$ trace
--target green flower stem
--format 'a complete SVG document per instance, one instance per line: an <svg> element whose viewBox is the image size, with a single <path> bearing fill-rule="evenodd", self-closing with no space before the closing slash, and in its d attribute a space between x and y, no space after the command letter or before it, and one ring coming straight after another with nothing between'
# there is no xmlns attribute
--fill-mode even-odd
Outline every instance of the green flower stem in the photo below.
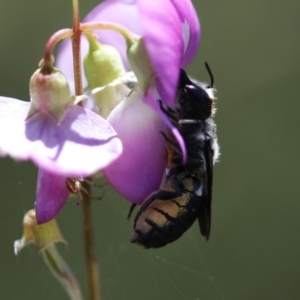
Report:
<svg viewBox="0 0 300 300"><path fill-rule="evenodd" d="M52 65L53 60L52 55L53 49L57 43L63 39L69 38L72 37L73 33L72 29L66 28L68 29L63 29L58 31L52 35L46 44L44 52L44 63L51 63Z"/></svg>
<svg viewBox="0 0 300 300"><path fill-rule="evenodd" d="M74 27L79 25L80 23L80 22L79 5L78 0L72 0L73 14L73 25Z"/></svg>
<svg viewBox="0 0 300 300"><path fill-rule="evenodd" d="M91 191L91 185L84 181L82 184L87 193L82 193L83 199L81 207L82 207L83 217L83 232L85 248L86 262L86 271L88 288L89 298L91 300L100 300L100 280L97 260L96 255L94 237L93 231L92 212L91 208L92 201L90 197ZM78 0L72 0L73 4L73 36L72 41L74 70L75 92L77 96L83 94L82 80L81 59L80 46L81 36L82 30L81 30L79 10Z"/></svg>
<svg viewBox="0 0 300 300"><path fill-rule="evenodd" d="M125 27L119 24L111 22L91 22L89 23L85 23L81 24L81 29L84 33L85 31L102 30L113 30L120 33L124 38L128 48L138 40L141 37L135 34Z"/></svg>
<svg viewBox="0 0 300 300"><path fill-rule="evenodd" d="M82 80L81 76L82 72L81 67L81 53L80 48L81 34L80 22L79 7L78 0L72 0L73 6L73 32L72 41L73 59L74 71L75 93L77 95L82 95L83 93Z"/></svg>

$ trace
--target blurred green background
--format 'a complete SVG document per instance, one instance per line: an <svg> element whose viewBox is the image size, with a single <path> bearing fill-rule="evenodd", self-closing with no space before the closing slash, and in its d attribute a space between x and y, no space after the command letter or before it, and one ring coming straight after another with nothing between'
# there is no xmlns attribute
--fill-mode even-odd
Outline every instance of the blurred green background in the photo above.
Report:
<svg viewBox="0 0 300 300"><path fill-rule="evenodd" d="M218 92L217 113L216 119L222 156L215 169L213 204L213 220L211 238L208 243L201 237L196 223L179 241L158 250L141 250L129 243L132 223L126 220L129 204L107 187L105 200L93 204L97 244L97 252L101 268L101 282L103 299L146 299L202 299L300 299L300 230L299 213L300 209L299 188L299 133L298 118L300 106L300 65L299 60L300 48L300 2L295 0L279 1L264 0L244 1L233 0L223 1L197 1L195 3L202 23L202 44L196 59L188 69L190 74L201 80L209 80L203 61L208 61L213 71ZM1 240L0 257L0 299L68 299L65 293L49 272L33 245L25 249L16 257L13 252L13 241L21 237L23 214L33 206L35 194L36 168L30 163L16 163L9 159L0 159L0 236ZM28 82L42 55L45 43L52 33L59 29L71 26L71 1L51 0L11 1L0 1L0 94L21 99L29 99ZM68 248L61 246L60 250L75 272L85 293L85 285L81 219L81 211L75 200L69 200L58 219L62 231L69 244ZM82 17L99 2L94 0L85 0L80 3Z"/></svg>

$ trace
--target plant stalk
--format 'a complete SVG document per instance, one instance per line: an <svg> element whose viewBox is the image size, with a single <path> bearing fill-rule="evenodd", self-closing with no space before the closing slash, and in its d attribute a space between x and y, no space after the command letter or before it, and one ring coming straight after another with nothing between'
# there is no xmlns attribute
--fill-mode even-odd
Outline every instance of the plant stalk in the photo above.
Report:
<svg viewBox="0 0 300 300"><path fill-rule="evenodd" d="M81 204L83 216L83 235L85 248L86 268L87 283L88 287L89 300L100 300L100 281L99 270L96 255L94 235L93 231L92 212L91 186L91 185L85 181L83 181L82 185L86 192L82 192L82 202ZM82 95L83 93L82 78L80 44L82 29L81 31L80 22L79 7L78 0L72 0L73 4L73 35L72 42L74 66L74 70L75 92L77 96ZM88 181L92 179L87 178Z"/></svg>

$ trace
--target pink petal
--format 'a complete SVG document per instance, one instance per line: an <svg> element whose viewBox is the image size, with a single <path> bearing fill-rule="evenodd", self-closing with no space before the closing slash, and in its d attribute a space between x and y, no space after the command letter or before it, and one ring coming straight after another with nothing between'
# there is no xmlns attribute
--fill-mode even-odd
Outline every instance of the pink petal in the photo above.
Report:
<svg viewBox="0 0 300 300"><path fill-rule="evenodd" d="M123 153L116 161L103 170L104 174L109 182L123 197L132 202L140 204L153 192L158 189L161 183L166 165L166 144L165 140L161 134L161 131L166 131L166 127L164 123L154 111L140 99L138 93L134 93L127 99L122 102L113 110L108 119L117 132L123 144Z"/></svg>
<svg viewBox="0 0 300 300"><path fill-rule="evenodd" d="M198 50L200 42L201 36L201 29L198 17L194 7L190 0L183 0L179 1L175 0L171 0L173 4L177 11L177 12L181 19L182 24L185 43L185 49L183 58L181 62L181 68L185 68L194 58Z"/></svg>
<svg viewBox="0 0 300 300"><path fill-rule="evenodd" d="M49 172L67 177L83 177L88 176L100 170L108 165L119 156L122 151L122 145L114 130L108 122L93 112L75 105L68 107L59 125L49 114L40 111L25 121L26 115L29 108L29 103L24 102L14 99L0 97L0 155L9 155L15 159L24 160L31 159L42 169Z"/></svg>
<svg viewBox="0 0 300 300"><path fill-rule="evenodd" d="M174 105L180 66L183 54L184 54L184 41L182 31L181 19L180 19L176 9L170 0L152 0L150 1L138 0L137 3L143 27L145 44L156 74L156 86L163 102L168 105Z"/></svg>
<svg viewBox="0 0 300 300"><path fill-rule="evenodd" d="M56 175L43 171L40 169L38 174L36 198L36 218L38 224L46 223L52 219L59 213L69 196L69 192L66 186L66 177Z"/></svg>

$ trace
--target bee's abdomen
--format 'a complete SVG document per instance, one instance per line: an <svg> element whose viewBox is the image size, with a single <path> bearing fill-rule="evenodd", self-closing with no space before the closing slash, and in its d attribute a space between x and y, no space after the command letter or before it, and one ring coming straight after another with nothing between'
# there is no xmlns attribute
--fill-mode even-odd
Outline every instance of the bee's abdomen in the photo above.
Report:
<svg viewBox="0 0 300 300"><path fill-rule="evenodd" d="M199 204L199 199L195 196L188 193L171 200L161 200L157 199L152 202L144 211L140 211L136 216L133 233L131 237L131 242L139 245L145 248L159 248L178 239L193 223L197 217L197 213Z"/></svg>

